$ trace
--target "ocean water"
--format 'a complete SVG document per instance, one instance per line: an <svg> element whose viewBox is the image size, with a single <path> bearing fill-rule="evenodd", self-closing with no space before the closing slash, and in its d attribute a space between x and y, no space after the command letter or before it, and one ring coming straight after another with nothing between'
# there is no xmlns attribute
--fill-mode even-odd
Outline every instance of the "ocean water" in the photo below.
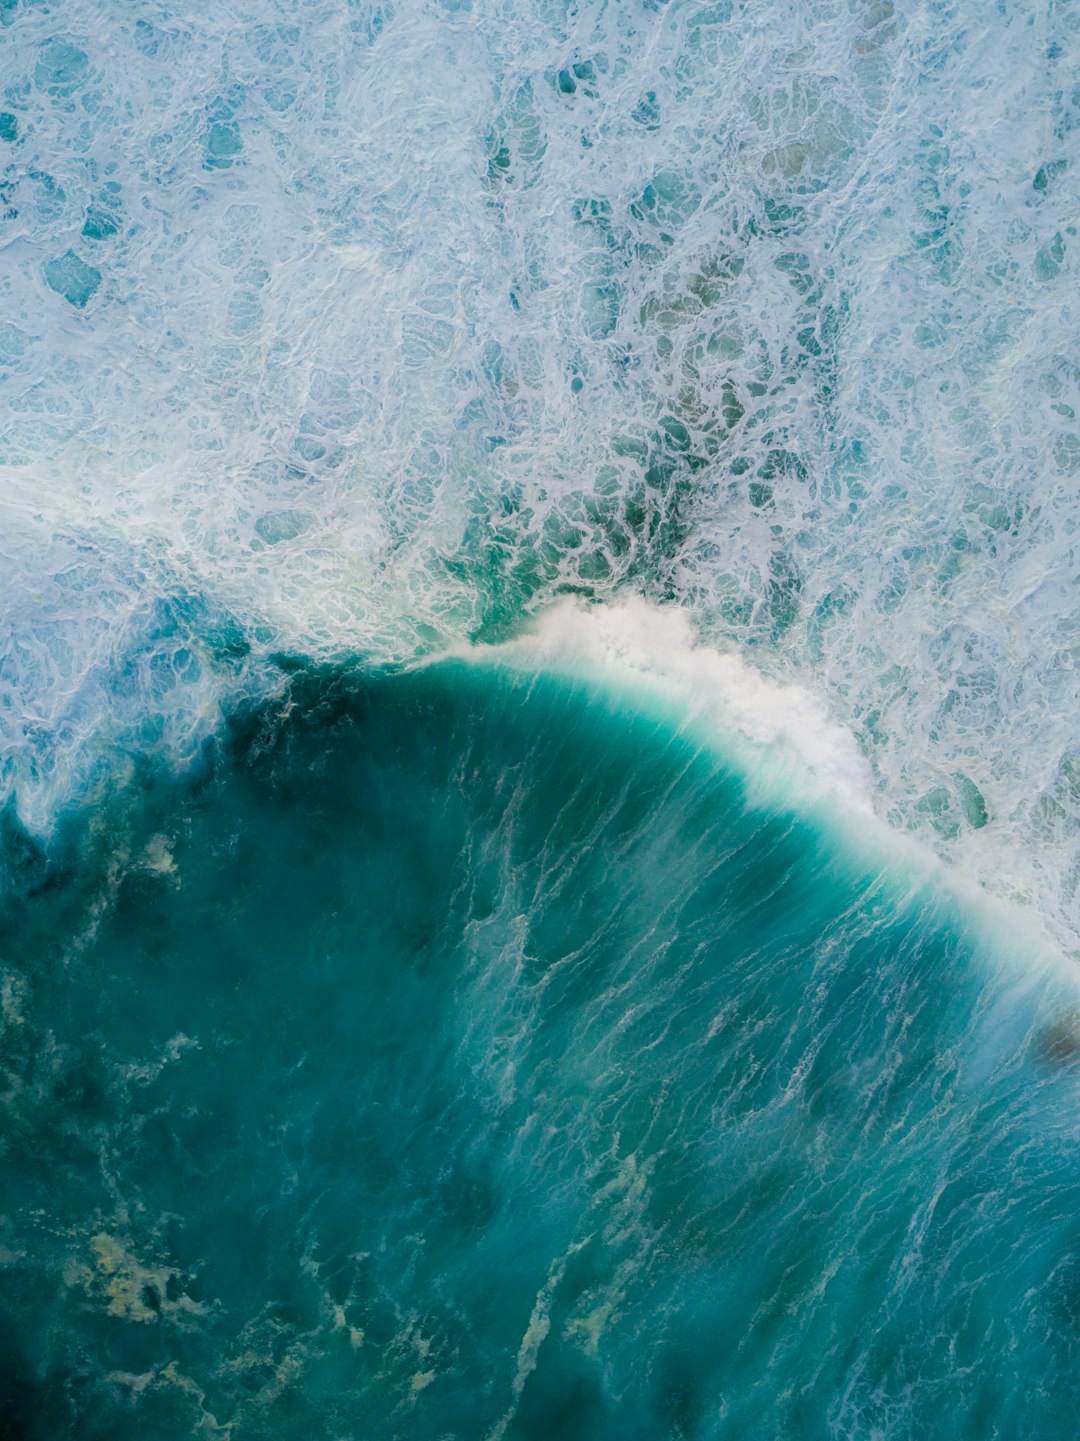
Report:
<svg viewBox="0 0 1080 1441"><path fill-rule="evenodd" d="M229 1L0 0L0 1425L19 1437L590 1438L1071 1438L1079 1401L1080 778L1076 536L1080 527L1080 308L1077 269L1080 8L1063 0L953 0Z"/></svg>
<svg viewBox="0 0 1080 1441"><path fill-rule="evenodd" d="M237 713L197 769L179 781L144 773L98 803L48 859L23 838L19 900L5 927L6 1151L1 1181L6 1436L364 1438L1073 1437L1080 1394L1080 1188L1076 1022L1071 985L1023 957L912 867L869 865L818 816L770 809L664 698L562 672L453 660L403 675L301 670L282 699Z"/></svg>
<svg viewBox="0 0 1080 1441"><path fill-rule="evenodd" d="M629 592L684 608L699 639L817 694L867 757L878 815L927 842L966 875L1033 908L1072 952L1080 935L1075 559L1080 455L1076 242L1080 21L1074 4L796 0L792 4L503 0L195 4L6 0L0 8L0 438L3 591L3 786L38 832L121 744L188 761L233 697L274 684L266 660L281 649L324 661L393 662L504 634L566 590L600 599Z"/></svg>

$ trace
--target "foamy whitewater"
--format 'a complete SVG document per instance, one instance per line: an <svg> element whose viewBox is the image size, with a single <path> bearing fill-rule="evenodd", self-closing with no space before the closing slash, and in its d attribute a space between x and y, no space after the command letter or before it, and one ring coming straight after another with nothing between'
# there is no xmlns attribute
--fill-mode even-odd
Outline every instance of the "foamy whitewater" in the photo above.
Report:
<svg viewBox="0 0 1080 1441"><path fill-rule="evenodd" d="M40 831L118 743L189 758L232 696L264 686L271 653L402 661L468 639L496 639L566 589L597 598L635 594L682 608L696 638L814 696L866 757L877 814L923 838L964 871L1038 909L1072 948L1079 928L1074 542L1080 460L1075 252L1078 19L1069 5L436 4L106 8L73 4L4 4L0 37L2 205L0 288L4 783L26 824Z"/></svg>
<svg viewBox="0 0 1080 1441"><path fill-rule="evenodd" d="M718 0L300 0L0 1L0 1434L15 1441L450 1441L1073 1441L1080 1407L1080 971L1080 706L1076 544L1080 526L1080 9L1065 0Z"/></svg>

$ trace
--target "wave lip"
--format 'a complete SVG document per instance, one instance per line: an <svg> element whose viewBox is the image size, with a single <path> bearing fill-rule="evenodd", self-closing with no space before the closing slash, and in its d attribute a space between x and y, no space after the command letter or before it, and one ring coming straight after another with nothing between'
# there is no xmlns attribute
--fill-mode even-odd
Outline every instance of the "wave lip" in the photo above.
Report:
<svg viewBox="0 0 1080 1441"><path fill-rule="evenodd" d="M525 635L497 649L502 653L527 658L548 665L601 665L622 673L634 672L644 684L658 685L684 697L698 717L711 719L727 736L738 735L757 746L775 748L774 762L795 761L805 787L837 798L856 813L872 814L872 778L854 737L834 721L822 699L800 685L770 682L735 652L721 652L697 639L687 612L675 606L659 607L636 596L605 604L588 606L569 598L558 603L539 617Z"/></svg>
<svg viewBox="0 0 1080 1441"><path fill-rule="evenodd" d="M681 712L681 722L703 741L733 756L751 798L769 809L818 812L860 862L901 869L917 884L930 879L947 885L988 939L994 935L1009 952L1037 957L1080 981L1059 938L1035 909L998 893L1010 885L987 888L985 874L952 866L918 837L892 827L880 814L885 801L854 735L836 721L823 699L802 686L770 680L736 652L721 652L697 637L688 612L676 606L660 606L635 596L593 605L568 596L540 614L522 634L498 645L458 646L446 653L480 664L491 662L569 672L603 686L630 685L637 705L652 699Z"/></svg>

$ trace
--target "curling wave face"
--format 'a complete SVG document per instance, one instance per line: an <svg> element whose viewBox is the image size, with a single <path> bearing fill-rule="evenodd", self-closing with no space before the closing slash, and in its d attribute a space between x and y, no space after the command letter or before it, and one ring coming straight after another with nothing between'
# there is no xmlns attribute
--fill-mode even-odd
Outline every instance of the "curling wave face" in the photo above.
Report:
<svg viewBox="0 0 1080 1441"><path fill-rule="evenodd" d="M113 746L189 759L216 723L222 701L266 689L277 653L397 661L504 633L566 588L598 598L631 592L684 607L700 640L745 652L762 672L811 688L857 740L872 772L876 810L999 890L1034 901L1071 945L1080 925L1074 539L1080 450L1075 252L1078 25L1069 6L871 3L567 5L476 0L312 6L241 0L223 13L193 4L5 3L0 8L0 466L4 786L34 830L101 773Z"/></svg>
<svg viewBox="0 0 1080 1441"><path fill-rule="evenodd" d="M19 901L0 916L0 1052L6 1148L0 1175L0 1416L19 1441L228 1435L236 1441L448 1441L728 1441L870 1441L1073 1441L1080 1395L1080 1181L1075 1147L1080 1029L1073 984L988 941L940 888L840 849L826 827L767 803L656 688L606 687L513 665L453 660L400 675L300 671L280 699L238 715L187 779L150 765L43 854L24 836Z"/></svg>

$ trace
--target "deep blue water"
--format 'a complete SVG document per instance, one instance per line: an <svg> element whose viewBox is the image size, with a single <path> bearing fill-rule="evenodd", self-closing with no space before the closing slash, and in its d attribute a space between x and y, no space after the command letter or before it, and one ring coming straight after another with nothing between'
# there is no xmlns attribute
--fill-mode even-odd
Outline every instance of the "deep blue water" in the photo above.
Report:
<svg viewBox="0 0 1080 1441"><path fill-rule="evenodd" d="M979 1438L1072 1438L1080 1396L1080 1194L1075 1023L1062 984L998 943L935 883L867 865L825 822L752 803L738 770L658 702L560 676L452 661L408 674L300 671L273 705L239 711L186 780L146 767L70 820L48 856L14 831L6 839L14 901L4 924L5 1157L0 1179L3 1416L10 1437L461 1438Z"/></svg>

